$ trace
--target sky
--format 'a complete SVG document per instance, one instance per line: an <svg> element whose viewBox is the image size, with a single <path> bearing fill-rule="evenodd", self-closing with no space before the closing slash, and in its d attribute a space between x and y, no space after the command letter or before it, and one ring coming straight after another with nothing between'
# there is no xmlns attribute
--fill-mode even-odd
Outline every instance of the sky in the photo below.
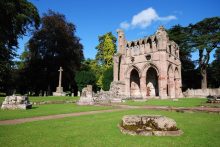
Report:
<svg viewBox="0 0 220 147"><path fill-rule="evenodd" d="M57 12L61 13L65 15L68 22L71 22L76 25L76 35L80 38L83 45L84 49L83 48L85 58L89 58L94 59L97 52L95 48L98 44L98 36L102 35L108 32L112 32L116 37L117 35L116 30L120 28L125 31L125 35L127 40L136 40L140 38L154 34L159 26L162 25L167 29L168 29L177 24L184 26L188 26L191 22L193 24L204 19L208 17L220 16L219 5L220 7L220 0L28 0L36 6L41 17L45 13L50 9ZM28 41L31 36L27 35L19 39L19 45L18 54L22 53L25 45ZM192 56L194 60L198 59L198 53L194 53Z"/></svg>

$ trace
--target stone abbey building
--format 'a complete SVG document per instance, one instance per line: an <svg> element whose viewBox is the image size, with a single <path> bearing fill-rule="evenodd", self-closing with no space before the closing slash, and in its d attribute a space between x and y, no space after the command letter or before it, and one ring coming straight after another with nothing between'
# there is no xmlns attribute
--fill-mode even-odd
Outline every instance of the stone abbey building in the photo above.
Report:
<svg viewBox="0 0 220 147"><path fill-rule="evenodd" d="M169 39L168 35L163 26L160 26L154 35L141 39L134 41L127 41L124 34L122 30L117 30L118 36L118 51L114 57L114 80L112 83L111 88L113 87L117 89L117 94L129 98L175 98L182 97L182 93L181 86L182 88L181 75L181 63L179 57L179 48L177 44L173 41Z"/></svg>

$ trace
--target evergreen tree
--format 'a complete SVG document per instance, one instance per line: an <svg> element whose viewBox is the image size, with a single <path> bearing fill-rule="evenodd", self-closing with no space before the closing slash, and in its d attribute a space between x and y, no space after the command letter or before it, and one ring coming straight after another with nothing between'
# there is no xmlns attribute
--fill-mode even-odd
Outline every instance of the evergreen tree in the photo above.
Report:
<svg viewBox="0 0 220 147"><path fill-rule="evenodd" d="M11 72L12 74L12 67L15 63L12 61L16 54L16 50L18 46L18 38L20 38L35 27L36 28L38 27L40 22L40 18L36 7L31 3L26 0L1 0L0 3L0 57L0 91L5 91L11 88L10 86L11 82L10 81L12 77Z"/></svg>

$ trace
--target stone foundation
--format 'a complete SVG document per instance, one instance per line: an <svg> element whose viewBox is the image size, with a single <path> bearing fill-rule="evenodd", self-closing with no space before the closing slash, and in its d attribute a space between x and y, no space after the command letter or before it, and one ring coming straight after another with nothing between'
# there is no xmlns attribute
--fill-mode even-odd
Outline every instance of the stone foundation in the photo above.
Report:
<svg viewBox="0 0 220 147"><path fill-rule="evenodd" d="M122 118L122 122L118 126L120 129L122 133L132 135L152 136L179 136L183 133L178 127L177 129L176 123L174 120L164 116L154 115L127 115Z"/></svg>

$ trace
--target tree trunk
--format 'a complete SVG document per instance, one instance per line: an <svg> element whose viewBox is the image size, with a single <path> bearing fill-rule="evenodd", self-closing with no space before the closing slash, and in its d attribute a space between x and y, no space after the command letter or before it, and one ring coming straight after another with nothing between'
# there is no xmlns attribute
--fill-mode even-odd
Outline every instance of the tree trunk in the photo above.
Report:
<svg viewBox="0 0 220 147"><path fill-rule="evenodd" d="M201 69L201 77L202 75L201 88L203 89L207 89L207 73L206 68L202 68L204 69Z"/></svg>

